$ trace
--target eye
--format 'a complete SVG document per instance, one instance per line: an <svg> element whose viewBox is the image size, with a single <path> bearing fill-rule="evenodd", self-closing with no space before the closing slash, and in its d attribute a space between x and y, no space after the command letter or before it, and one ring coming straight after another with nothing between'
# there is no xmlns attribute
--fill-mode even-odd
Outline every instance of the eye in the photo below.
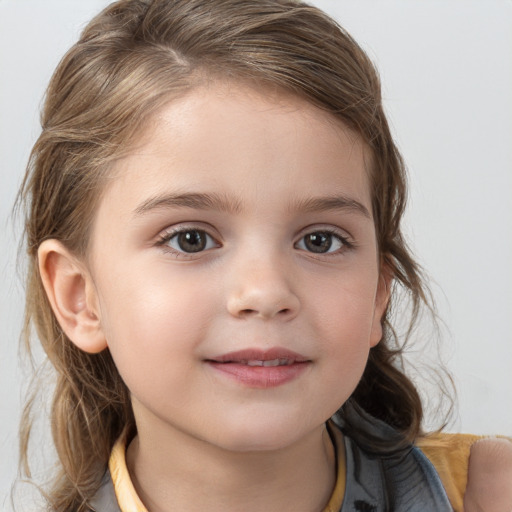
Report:
<svg viewBox="0 0 512 512"><path fill-rule="evenodd" d="M297 242L296 247L299 249L318 254L331 253L338 251L344 247L349 245L346 239L334 233L327 231L317 231L309 233L304 236Z"/></svg>
<svg viewBox="0 0 512 512"><path fill-rule="evenodd" d="M210 249L218 246L214 239L203 230L195 229L184 229L167 236L165 240L162 241L162 245L166 245L177 252L186 253L196 253Z"/></svg>

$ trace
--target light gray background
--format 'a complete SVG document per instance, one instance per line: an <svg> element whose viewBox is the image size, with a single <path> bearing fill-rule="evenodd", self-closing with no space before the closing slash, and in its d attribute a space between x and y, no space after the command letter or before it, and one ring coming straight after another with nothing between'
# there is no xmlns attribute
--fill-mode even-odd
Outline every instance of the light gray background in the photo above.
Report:
<svg viewBox="0 0 512 512"><path fill-rule="evenodd" d="M511 0L373 0L318 0L311 2L330 12L367 50L381 72L386 107L396 137L408 164L411 178L411 200L406 222L411 244L434 280L434 290L446 328L443 333L443 350L458 387L460 409L450 430L512 435L512 174L512 4ZM23 305L22 285L15 271L18 227L8 218L30 149L38 134L38 111L43 93L54 67L89 18L109 2L105 0L0 0L0 324L3 328L0 355L0 509L8 509L7 493L16 472L17 430L25 373L18 364L17 345Z"/></svg>

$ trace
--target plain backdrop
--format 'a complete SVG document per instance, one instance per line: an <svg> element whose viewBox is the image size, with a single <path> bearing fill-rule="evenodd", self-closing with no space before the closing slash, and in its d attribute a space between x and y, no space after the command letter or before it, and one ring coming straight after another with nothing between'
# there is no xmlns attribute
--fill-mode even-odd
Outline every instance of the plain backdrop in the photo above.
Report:
<svg viewBox="0 0 512 512"><path fill-rule="evenodd" d="M318 0L311 2L332 14L365 48L381 72L385 105L396 139L408 164L411 186L409 208L406 219L406 232L419 260L433 278L433 288L445 326L442 332L442 351L458 388L458 409L450 430L512 435L512 111L512 2L508 0ZM39 133L38 112L47 82L59 60L89 18L110 2L103 0L0 0L0 323L2 330L0 357L0 510L9 508L7 497L17 467L17 428L27 373L18 363L18 342L23 306L23 288L15 267L20 227L9 216L32 144ZM427 344L426 355L436 354ZM421 361L426 354L414 356Z"/></svg>

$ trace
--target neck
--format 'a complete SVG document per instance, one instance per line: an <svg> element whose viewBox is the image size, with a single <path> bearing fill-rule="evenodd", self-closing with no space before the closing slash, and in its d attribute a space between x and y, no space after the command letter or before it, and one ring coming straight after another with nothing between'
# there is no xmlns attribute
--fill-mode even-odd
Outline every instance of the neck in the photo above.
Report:
<svg viewBox="0 0 512 512"><path fill-rule="evenodd" d="M243 452L225 450L179 431L164 429L159 432L152 425L151 436L142 428L127 450L127 464L135 489L150 512L191 512L208 510L212 512L226 512L243 510L249 512L264 510L268 512L287 510L310 512L321 512L327 503L334 487L336 475L334 450L328 433L324 425L294 444L278 450Z"/></svg>

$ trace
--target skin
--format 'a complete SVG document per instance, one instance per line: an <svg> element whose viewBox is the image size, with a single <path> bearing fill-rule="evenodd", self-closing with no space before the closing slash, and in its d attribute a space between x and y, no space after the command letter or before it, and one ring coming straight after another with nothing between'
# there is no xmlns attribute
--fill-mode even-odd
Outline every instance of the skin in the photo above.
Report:
<svg viewBox="0 0 512 512"><path fill-rule="evenodd" d="M389 279L379 266L364 143L337 120L301 99L275 91L258 92L244 85L216 84L197 89L164 107L154 118L131 154L118 162L99 205L86 261L75 258L59 241L45 240L39 251L41 275L55 314L69 338L83 350L96 353L108 347L131 393L138 434L127 450L128 468L138 493L150 512L172 511L321 511L329 499L335 481L334 454L324 423L353 392L364 370L370 348L382 339L381 318L388 301ZM279 385L256 386L233 378L209 363L221 355L244 349L267 350L277 347L299 353L306 362L296 377ZM183 250L178 233L201 234L205 250L191 253ZM311 251L310 236L322 234L330 244L326 253Z"/></svg>
<svg viewBox="0 0 512 512"><path fill-rule="evenodd" d="M472 447L469 461L468 482L464 500L464 512L512 512L512 443L506 439L483 439L476 442Z"/></svg>
<svg viewBox="0 0 512 512"><path fill-rule="evenodd" d="M117 163L98 209L87 262L79 263L81 275L63 296L72 296L69 315L62 306L61 320L74 342L87 351L98 351L108 346L131 395L139 434L128 450L128 463L136 488L151 511L165 510L170 502L175 510L322 510L335 484L334 454L323 424L353 392L362 374L370 348L381 340L381 317L387 302L387 284L381 279L363 142L328 114L295 97L266 90L264 95L244 86L219 84L199 89L171 103L158 114L132 154ZM279 347L301 354L308 362L298 377L280 386L252 387L222 374L205 362L219 355L243 349L269 350ZM165 238L176 229L203 230L209 235L207 249L191 255L173 249ZM222 197L222 205L176 206L161 198L192 193ZM330 253L312 253L303 245L306 234L333 231ZM64 274L72 274L72 263L55 247L49 266L70 266ZM325 198L343 198L343 205L325 205Z"/></svg>

